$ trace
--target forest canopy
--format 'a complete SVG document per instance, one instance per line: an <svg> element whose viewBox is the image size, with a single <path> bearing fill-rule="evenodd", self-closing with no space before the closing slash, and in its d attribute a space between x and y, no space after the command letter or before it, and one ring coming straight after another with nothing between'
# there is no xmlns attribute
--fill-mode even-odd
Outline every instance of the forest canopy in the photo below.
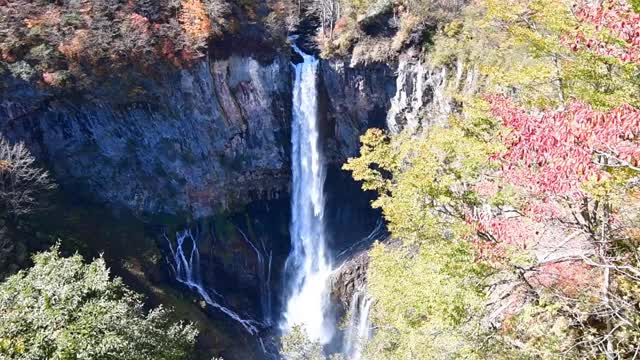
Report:
<svg viewBox="0 0 640 360"><path fill-rule="evenodd" d="M94 0L37 1L23 0L1 0L0 5L0 76L4 72L27 81L34 81L46 86L57 87L90 88L97 79L124 71L134 71L147 74L157 72L165 65L176 68L182 68L190 66L208 52L212 43L227 35L239 32L246 23L259 23L263 27L265 38L281 42L292 20L287 20L293 13L293 3L283 0L248 1L208 0Z"/></svg>

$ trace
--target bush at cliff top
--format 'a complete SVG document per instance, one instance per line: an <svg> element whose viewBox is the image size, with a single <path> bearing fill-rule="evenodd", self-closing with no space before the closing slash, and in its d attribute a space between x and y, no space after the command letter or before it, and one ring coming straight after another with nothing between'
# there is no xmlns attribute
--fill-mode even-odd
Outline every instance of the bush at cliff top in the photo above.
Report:
<svg viewBox="0 0 640 360"><path fill-rule="evenodd" d="M60 256L58 247L34 256L34 267L10 277L0 287L0 359L140 359L175 360L187 358L193 346L197 332L193 325L173 322L170 317L170 313L161 308L145 311L140 296L126 288L118 278L111 280L103 258L86 265L80 255L65 258Z"/></svg>

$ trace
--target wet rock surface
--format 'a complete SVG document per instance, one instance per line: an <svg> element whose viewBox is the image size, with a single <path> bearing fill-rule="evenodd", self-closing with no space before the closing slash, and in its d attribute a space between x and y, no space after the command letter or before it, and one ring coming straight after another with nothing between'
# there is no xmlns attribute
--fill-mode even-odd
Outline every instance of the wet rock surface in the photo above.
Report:
<svg viewBox="0 0 640 360"><path fill-rule="evenodd" d="M341 266L334 274L331 280L331 290L332 298L341 304L346 309L348 309L354 292L362 288L366 287L367 277L367 271L369 263L369 258L368 251L361 251L343 264Z"/></svg>

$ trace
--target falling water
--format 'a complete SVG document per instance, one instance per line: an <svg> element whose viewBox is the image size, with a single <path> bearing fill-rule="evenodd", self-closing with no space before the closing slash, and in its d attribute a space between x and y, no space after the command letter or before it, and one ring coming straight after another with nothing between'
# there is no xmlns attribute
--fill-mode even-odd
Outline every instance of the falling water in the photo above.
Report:
<svg viewBox="0 0 640 360"><path fill-rule="evenodd" d="M316 81L318 60L294 46L294 50L303 57L303 62L295 66L295 83L293 93L292 166L293 179L292 200L292 221L290 227L292 248L285 267L290 277L288 285L288 294L282 327L285 332L295 325L303 326L309 337L325 344L331 340L334 330L333 322L326 313L330 302L329 297L328 280L331 273L331 264L328 258L325 244L324 209L325 202L323 191L325 176L325 168L320 150L318 124L318 111Z"/></svg>
<svg viewBox="0 0 640 360"><path fill-rule="evenodd" d="M241 318L237 313L215 301L204 287L202 283L199 271L200 269L200 256L197 244L196 237L192 234L191 230L187 229L176 233L176 246L174 250L172 242L165 234L164 237L168 242L172 257L170 265L176 277L176 280L187 286L192 290L197 292L207 304L217 309L241 325L248 332L253 335L258 334L257 322L253 320ZM186 239L191 241L191 250L187 256L184 248ZM220 299L222 296L213 290L209 290Z"/></svg>
<svg viewBox="0 0 640 360"><path fill-rule="evenodd" d="M347 359L352 360L361 360L364 346L371 336L371 326L369 318L370 310L372 303L372 299L367 293L365 289L358 289L353 295L350 307L350 322L345 332L343 348L343 352Z"/></svg>
<svg viewBox="0 0 640 360"><path fill-rule="evenodd" d="M256 269L259 285L259 293L260 301L263 317L263 323L268 326L272 324L271 315L272 308L271 283L271 269L273 254L273 252L268 250L263 238L256 246L239 226L234 225L246 243L252 248L256 255L257 263L257 269Z"/></svg>

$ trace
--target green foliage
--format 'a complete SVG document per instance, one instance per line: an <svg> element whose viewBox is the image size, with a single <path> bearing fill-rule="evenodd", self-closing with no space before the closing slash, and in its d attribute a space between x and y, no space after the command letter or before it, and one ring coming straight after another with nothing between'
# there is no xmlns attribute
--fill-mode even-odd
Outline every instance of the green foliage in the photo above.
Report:
<svg viewBox="0 0 640 360"><path fill-rule="evenodd" d="M449 127L431 127L425 135L402 134L390 136L377 129L370 130L361 139L363 144L360 157L349 160L343 167L351 172L355 179L363 182L363 189L377 191L378 197L372 205L382 209L393 236L403 240L403 246L387 248L378 244L372 252L368 276L369 291L376 300L372 317L377 330L368 348L367 357L371 359L407 358L444 359L482 359L491 354L499 357L502 353L481 325L485 296L483 291L486 268L475 260L475 255L467 240L473 229L465 220L465 212L472 206L480 204L480 199L474 189L474 185L496 169L488 158L501 147L489 140L497 129L479 104L463 117L453 118Z"/></svg>
<svg viewBox="0 0 640 360"><path fill-rule="evenodd" d="M372 315L376 330L374 338L368 346L367 359L406 359L410 358L433 359L480 359L489 352L489 343L483 334L480 323L484 299L481 276L482 270L473 260L473 253L465 242L455 241L450 243L425 244L418 250L407 247L388 249L378 243L371 252L371 261L368 276L370 294L376 299Z"/></svg>
<svg viewBox="0 0 640 360"><path fill-rule="evenodd" d="M11 75L19 79L26 81L30 81L34 79L37 75L37 73L35 69L25 61L18 61L18 62L7 64L7 67Z"/></svg>
<svg viewBox="0 0 640 360"><path fill-rule="evenodd" d="M34 267L10 277L0 285L0 327L0 358L16 359L142 359L175 360L187 358L195 341L197 331L192 325L172 322L169 312L161 307L145 312L140 296L126 288L119 279L110 280L108 270L103 260L98 259L87 265L79 255L66 258L60 256L58 247L51 250L34 256Z"/></svg>
<svg viewBox="0 0 640 360"><path fill-rule="evenodd" d="M508 2L488 0L472 3L460 16L439 29L426 55L431 64L455 69L449 73L461 80L467 74L480 72L479 82L470 89L459 89L459 81L451 78L448 96L462 104L462 111L452 115L447 126L427 128L423 133L386 134L380 130L371 130L362 137L361 155L344 165L364 187L379 194L373 205L382 209L393 237L403 240L401 244L377 245L371 253L368 286L376 301L372 315L376 332L367 350L370 359L441 358L567 359L602 358L607 340L622 358L633 355L638 337L638 320L627 305L637 304L638 288L622 275L614 277L604 300L597 290L567 295L560 285L532 285L526 278L546 275L544 270L527 272L539 265L534 252L520 246L506 246L501 249L502 263L482 262L486 244L490 250L495 238L481 238L481 232L492 230L471 225L474 212L489 209L489 218L507 209L522 210L532 203L532 195L510 184L496 162L488 160L512 144L499 144L506 132L488 113L486 103L474 95L506 94L521 106L535 112L562 107L577 99L601 110L625 104L640 106L640 67L571 47L564 38L579 30L587 33L600 31L577 21L573 0L518 0ZM630 218L638 209L630 205L629 180L637 176L637 170L613 169L609 180L585 184L588 194L596 204L607 203L602 213L612 210ZM496 294L489 285L488 274L521 285L510 289L501 311L504 319L498 332L481 325L488 315L487 298ZM635 241L623 235L626 251L617 249L619 240L614 241L612 258L626 267L635 268L634 258L637 251L637 221L635 217L615 225L620 228L632 227ZM527 234L528 215L511 215L522 221L491 223L516 238L521 235L537 237L539 229ZM621 309L623 320L611 315L605 321L597 306L604 302ZM575 278L588 276L580 281L600 281L568 267L557 272L576 271ZM577 208L590 207L567 198ZM563 216L544 213L540 217ZM563 229L569 234L576 229Z"/></svg>
<svg viewBox="0 0 640 360"><path fill-rule="evenodd" d="M261 22L274 21L287 26L271 27L265 37L284 42L281 38L293 25L286 21L293 12L291 0L269 0L270 11L275 15L267 19L262 2L248 1L250 6L243 7L230 0L173 0L153 1L149 0L41 1L18 0L5 2L0 5L0 67L10 67L14 76L31 81L38 81L42 85L64 88L90 89L98 82L109 76L123 76L128 72L152 74L166 67L184 68L191 65L205 54L208 47L211 43L227 34L240 30L241 21ZM63 81L49 74L64 72L67 78ZM272 7L273 3L288 5L281 7Z"/></svg>
<svg viewBox="0 0 640 360"><path fill-rule="evenodd" d="M286 360L325 360L321 344L319 342L311 340L307 335L305 330L300 326L294 326L289 333L281 338L282 344L281 353Z"/></svg>
<svg viewBox="0 0 640 360"><path fill-rule="evenodd" d="M580 355L574 345L575 341L574 331L571 327L571 319L562 314L562 307L559 303L551 301L546 303L544 300L537 304L527 304L520 313L506 320L504 326L503 335L507 344L517 344L517 351L525 358L557 360L566 359L579 359Z"/></svg>
<svg viewBox="0 0 640 360"><path fill-rule="evenodd" d="M434 45L428 55L436 64L450 65L460 60L467 69L478 67L484 76L484 86L488 92L517 93L517 99L528 106L551 107L576 98L600 108L611 108L627 102L639 106L640 92L639 66L631 64L618 64L611 60L585 51L575 52L561 40L578 26L578 22L572 12L573 1L545 0L507 2L488 0L466 8L460 17L447 25L435 37Z"/></svg>
<svg viewBox="0 0 640 360"><path fill-rule="evenodd" d="M445 128L433 127L424 138L412 137L405 134L391 138L376 129L370 130L360 138L363 144L360 157L351 159L344 165L344 169L352 171L354 179L362 181L364 190L376 190L380 195L373 205L382 209L393 235L406 240L413 239L429 239L458 238L468 234L469 229L464 221L464 210L468 205L477 203L477 197L471 187L493 168L488 159L490 155L498 150L496 146L479 138L465 135L475 127L471 125L466 129L459 126Z"/></svg>
<svg viewBox="0 0 640 360"><path fill-rule="evenodd" d="M337 17L330 19L330 29L323 29L318 38L323 57L347 57L351 55L353 64L385 63L394 62L401 50L411 45L423 45L416 43L418 39L425 43L429 42L431 33L437 24L445 23L457 14L463 7L463 1L457 0L312 0L311 3L332 3L335 8L340 9L337 13L330 14ZM379 19L393 14L393 19L386 25L382 24ZM322 17L326 16L324 12L320 11ZM382 35L377 32L387 33Z"/></svg>

